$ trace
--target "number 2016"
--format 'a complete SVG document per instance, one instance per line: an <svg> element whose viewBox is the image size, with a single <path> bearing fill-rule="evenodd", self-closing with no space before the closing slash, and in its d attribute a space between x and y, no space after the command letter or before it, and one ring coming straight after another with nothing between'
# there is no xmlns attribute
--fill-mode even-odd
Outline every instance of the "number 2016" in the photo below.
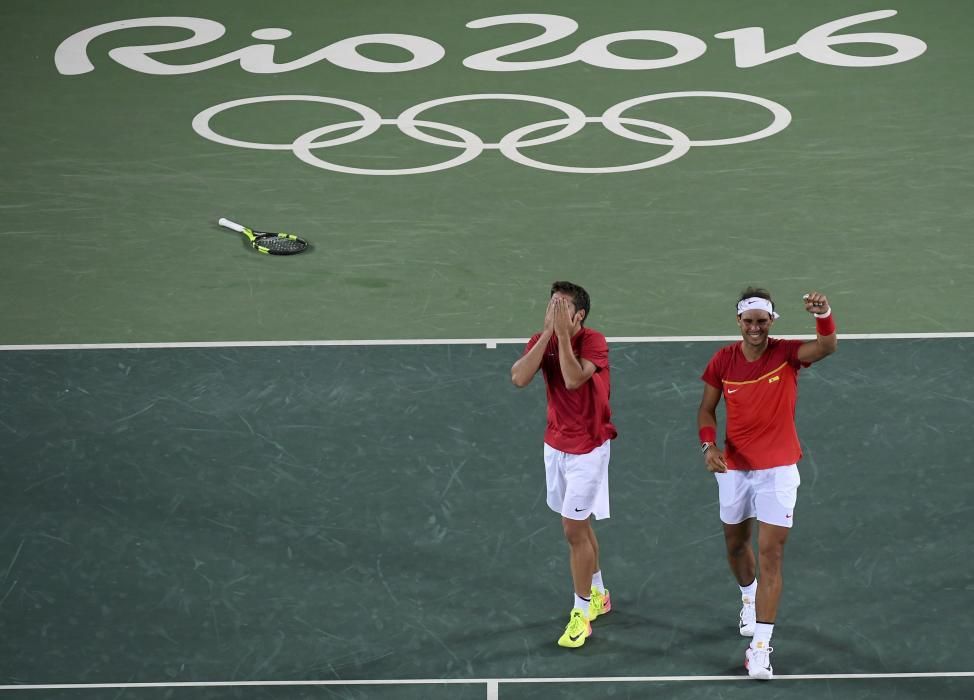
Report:
<svg viewBox="0 0 974 700"><path fill-rule="evenodd" d="M95 70L88 56L88 44L98 36L126 29L142 27L171 27L192 30L192 38L164 44L119 47L109 50L109 56L118 63L138 72L157 75L191 74L237 61L246 72L263 74L289 72L323 61L349 70L378 73L402 72L427 68L444 58L445 48L431 39L407 34L368 34L340 40L301 58L284 63L275 63L273 43L256 44L197 63L176 65L160 62L150 55L205 45L222 37L227 32L223 24L207 19L188 17L155 17L111 22L82 30L64 40L55 52L56 67L62 75L77 75ZM543 29L536 37L471 55L463 60L463 65L472 70L502 72L537 70L579 62L608 69L645 70L673 67L695 60L708 50L705 41L686 33L649 29L612 33L586 40L566 55L542 60L512 60L515 54L565 39L577 31L578 23L567 17L548 14L511 14L477 19L466 24L468 28L477 29L525 23ZM897 15L895 10L880 10L850 16L823 24L803 34L795 43L768 51L763 27L748 27L717 33L715 38L733 41L736 67L745 68L757 66L795 54L822 64L845 67L876 67L908 61L920 56L928 48L922 40L903 34L876 32L836 34L844 29ZM627 58L612 52L612 44L624 41L646 41L669 46L674 53L666 58L648 59ZM359 47L372 44L394 46L411 54L410 60L398 62L376 60L359 53ZM873 44L887 47L891 52L876 56L861 56L842 52L833 47L846 44ZM285 40L293 34L285 28L261 28L250 34L263 42Z"/></svg>

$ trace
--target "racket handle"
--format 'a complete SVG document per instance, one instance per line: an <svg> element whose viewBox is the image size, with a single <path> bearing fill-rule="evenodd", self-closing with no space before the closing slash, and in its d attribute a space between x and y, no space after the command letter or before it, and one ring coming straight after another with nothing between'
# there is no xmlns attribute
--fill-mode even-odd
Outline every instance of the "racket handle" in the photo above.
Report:
<svg viewBox="0 0 974 700"><path fill-rule="evenodd" d="M223 227L242 233L243 233L246 228L236 223L225 218L219 218L218 224Z"/></svg>

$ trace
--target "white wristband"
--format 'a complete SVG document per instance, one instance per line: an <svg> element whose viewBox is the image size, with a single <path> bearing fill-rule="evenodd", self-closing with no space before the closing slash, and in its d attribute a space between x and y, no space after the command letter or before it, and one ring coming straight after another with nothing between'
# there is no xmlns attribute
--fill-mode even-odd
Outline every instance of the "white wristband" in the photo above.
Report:
<svg viewBox="0 0 974 700"><path fill-rule="evenodd" d="M813 315L817 318L828 318L831 314L831 308L829 308L829 310L824 313L821 314L817 313L813 313Z"/></svg>

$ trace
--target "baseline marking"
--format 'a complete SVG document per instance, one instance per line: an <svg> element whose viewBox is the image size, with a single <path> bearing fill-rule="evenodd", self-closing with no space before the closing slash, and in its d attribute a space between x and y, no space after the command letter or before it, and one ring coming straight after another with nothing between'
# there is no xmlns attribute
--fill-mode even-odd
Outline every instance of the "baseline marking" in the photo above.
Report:
<svg viewBox="0 0 974 700"><path fill-rule="evenodd" d="M395 679L373 680L366 679L332 680L223 681L67 684L9 685L0 685L0 691L37 690L176 688L231 687L331 686L344 685L352 686L381 685L488 685L488 692L501 684L615 683L702 682L727 681L751 681L746 675L720 676L690 675L684 676L585 677L567 678L518 678L432 679ZM914 679L974 677L974 671L957 672L877 673L843 674L775 674L775 680L829 680Z"/></svg>
<svg viewBox="0 0 974 700"><path fill-rule="evenodd" d="M240 341L137 342L128 343L24 344L0 345L0 351L85 350L131 349L219 348L234 347L368 346L425 346L448 345L482 345L489 349L495 349L499 345L524 344L529 340L524 338L411 339L298 340ZM974 338L974 332L944 332L940 333L888 333L840 334L840 340L889 340ZM606 337L609 343L717 342L739 340L741 335L716 335L712 336L626 336ZM774 335L778 338L808 340L815 339L815 335L808 334L790 335Z"/></svg>

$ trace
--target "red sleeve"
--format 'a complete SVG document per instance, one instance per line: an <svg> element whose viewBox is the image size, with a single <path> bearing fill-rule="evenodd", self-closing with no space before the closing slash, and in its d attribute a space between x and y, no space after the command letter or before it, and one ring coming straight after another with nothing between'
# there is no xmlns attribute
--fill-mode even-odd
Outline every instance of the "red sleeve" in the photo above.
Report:
<svg viewBox="0 0 974 700"><path fill-rule="evenodd" d="M609 350L607 342L605 338L601 333L593 332L589 332L584 336L581 348L579 353L581 358L586 359L593 363L600 370L604 370L609 368L609 360L608 356Z"/></svg>
<svg viewBox="0 0 974 700"><path fill-rule="evenodd" d="M701 377L703 381L717 389L722 391L722 386L723 364L722 359L723 353L718 350L711 359Z"/></svg>
<svg viewBox="0 0 974 700"><path fill-rule="evenodd" d="M809 367L811 363L803 363L798 360L797 356L799 348L803 345L805 341L799 340L783 340L781 342L784 347L787 361L791 366L797 369L804 367Z"/></svg>
<svg viewBox="0 0 974 700"><path fill-rule="evenodd" d="M540 338L541 334L537 333L530 338L523 351L522 356L530 351L537 343Z"/></svg>

